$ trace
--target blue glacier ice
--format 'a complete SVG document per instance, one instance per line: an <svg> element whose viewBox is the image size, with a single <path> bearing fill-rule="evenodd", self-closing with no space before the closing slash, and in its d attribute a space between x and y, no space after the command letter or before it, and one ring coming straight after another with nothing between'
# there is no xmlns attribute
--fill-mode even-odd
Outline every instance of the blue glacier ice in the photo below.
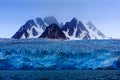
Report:
<svg viewBox="0 0 120 80"><path fill-rule="evenodd" d="M48 39L7 39L0 39L0 70L71 70L69 69L76 70L80 70L85 69L83 70L96 69L111 69L120 70L120 40L76 40L72 41L66 40L58 40L52 39L54 40Z"/></svg>

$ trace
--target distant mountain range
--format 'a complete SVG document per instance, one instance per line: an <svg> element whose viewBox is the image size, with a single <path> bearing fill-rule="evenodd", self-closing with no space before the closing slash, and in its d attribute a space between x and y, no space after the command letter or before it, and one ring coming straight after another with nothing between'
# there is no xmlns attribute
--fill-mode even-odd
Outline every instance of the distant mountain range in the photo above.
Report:
<svg viewBox="0 0 120 80"><path fill-rule="evenodd" d="M47 17L46 17L43 19L39 17L35 19L28 20L16 33L11 37L16 39L29 38L44 38L59 39L64 39L77 40L92 39L106 39L107 37L95 27L92 23L93 22L89 22L85 25L80 21L75 18L74 17L71 21L67 22L64 24L61 22L60 24L55 17L51 16Z"/></svg>

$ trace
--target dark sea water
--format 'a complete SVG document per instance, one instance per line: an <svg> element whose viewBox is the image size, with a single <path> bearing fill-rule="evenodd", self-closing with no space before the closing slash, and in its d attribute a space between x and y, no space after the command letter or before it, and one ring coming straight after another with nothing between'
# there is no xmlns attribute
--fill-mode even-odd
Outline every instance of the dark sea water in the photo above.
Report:
<svg viewBox="0 0 120 80"><path fill-rule="evenodd" d="M8 70L4 71L0 71L0 80L120 80L120 70L48 70L32 71L13 71Z"/></svg>

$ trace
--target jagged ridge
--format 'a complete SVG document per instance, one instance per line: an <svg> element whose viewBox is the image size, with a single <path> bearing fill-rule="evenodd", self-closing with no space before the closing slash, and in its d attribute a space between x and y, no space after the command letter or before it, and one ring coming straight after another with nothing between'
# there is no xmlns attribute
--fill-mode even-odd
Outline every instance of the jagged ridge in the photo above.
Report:
<svg viewBox="0 0 120 80"><path fill-rule="evenodd" d="M61 24L59 23L55 17L51 16L49 17L45 17L44 19L40 18L36 18L35 20L32 19L27 21L12 37L13 38L21 39L22 38L39 38L42 34L42 33L46 34L44 32L46 29L46 27L52 24L55 24L60 27L60 28L67 38L71 40L81 40L86 39L84 40L89 39L106 39L107 37L101 32L90 22L87 23L87 25L85 25L80 21L75 18L74 17L71 21L64 23L66 24L62 24L62 21ZM59 39L57 38L55 37L55 39Z"/></svg>

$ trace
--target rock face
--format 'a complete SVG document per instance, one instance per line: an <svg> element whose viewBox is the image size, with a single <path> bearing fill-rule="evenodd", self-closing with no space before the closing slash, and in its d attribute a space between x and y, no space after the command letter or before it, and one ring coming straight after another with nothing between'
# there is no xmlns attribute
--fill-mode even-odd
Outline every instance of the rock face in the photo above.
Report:
<svg viewBox="0 0 120 80"><path fill-rule="evenodd" d="M57 24L51 24L51 25L46 28L46 29L39 38L45 38L58 39L67 39L67 38L63 32L62 32L61 28L58 27Z"/></svg>
<svg viewBox="0 0 120 80"><path fill-rule="evenodd" d="M17 38L18 39L22 38L26 38L30 37L30 33L34 36L38 35L38 32L36 30L37 26L35 22L33 21L35 20L31 20L27 21L15 34L11 37L13 38Z"/></svg>
<svg viewBox="0 0 120 80"><path fill-rule="evenodd" d="M14 38L18 39L25 38L37 38L43 33L47 26L48 26L54 23L55 24L59 25L59 24L56 19L57 18L55 18L51 16L49 17L47 17L43 19L38 17L39 18L37 18L33 20L34 19L28 20L15 34L11 37Z"/></svg>
<svg viewBox="0 0 120 80"><path fill-rule="evenodd" d="M73 40L76 39L74 40L78 39L76 40L82 39L80 40L86 39L90 39L89 33L85 26L82 24L83 23L79 21L75 18L73 18L70 22L66 22L66 23L62 28L62 30L69 39Z"/></svg>
<svg viewBox="0 0 120 80"><path fill-rule="evenodd" d="M43 19L39 17L35 19L28 20L16 33L11 37L16 39L27 38L38 38L43 35L41 34L44 33L44 38L46 34L47 36L47 38L52 38L53 40L53 38L57 39L55 38L59 39L59 37L61 38L60 34L58 38L58 34L56 37L56 32L54 31L55 34L53 36L53 30L52 33L46 33L46 30L45 32L47 26L51 26L49 25L54 24L55 26L55 24L59 27L59 31L63 31L61 33L63 32L68 39L73 40L81 40L96 39L106 39L106 38L108 39L105 35L94 26L92 22L88 22L87 25L85 25L80 21L75 18L74 18L70 21L69 22L65 22L64 25L61 21L60 24L55 17L52 16L46 17ZM57 29L52 29L55 30Z"/></svg>

